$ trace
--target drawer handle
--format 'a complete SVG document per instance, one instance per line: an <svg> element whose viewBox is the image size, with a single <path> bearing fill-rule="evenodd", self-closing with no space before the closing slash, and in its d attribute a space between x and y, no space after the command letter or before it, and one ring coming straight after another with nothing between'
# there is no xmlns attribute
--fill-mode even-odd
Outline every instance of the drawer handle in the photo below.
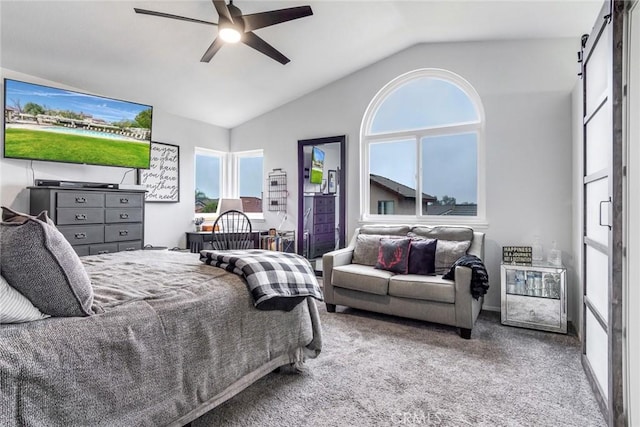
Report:
<svg viewBox="0 0 640 427"><path fill-rule="evenodd" d="M75 216L76 220L86 220L87 218L86 214L76 214Z"/></svg>
<svg viewBox="0 0 640 427"><path fill-rule="evenodd" d="M128 247L123 250L128 251L132 251L137 249L134 247Z"/></svg>
<svg viewBox="0 0 640 427"><path fill-rule="evenodd" d="M128 230L120 230L119 233L120 236L127 236L128 234Z"/></svg>
<svg viewBox="0 0 640 427"><path fill-rule="evenodd" d="M86 233L75 233L74 237L79 240L84 239L86 239L87 236Z"/></svg>
<svg viewBox="0 0 640 427"><path fill-rule="evenodd" d="M121 219L128 219L129 217L130 216L126 213L121 213L120 216Z"/></svg>
<svg viewBox="0 0 640 427"><path fill-rule="evenodd" d="M99 256L101 254L105 254L109 253L109 250L100 250L102 251L98 251Z"/></svg>
<svg viewBox="0 0 640 427"><path fill-rule="evenodd" d="M126 198L120 198L120 203L123 204L128 204L129 202L130 201Z"/></svg>
<svg viewBox="0 0 640 427"><path fill-rule="evenodd" d="M82 197L76 197L75 200L76 203L81 204L86 203L86 198Z"/></svg>

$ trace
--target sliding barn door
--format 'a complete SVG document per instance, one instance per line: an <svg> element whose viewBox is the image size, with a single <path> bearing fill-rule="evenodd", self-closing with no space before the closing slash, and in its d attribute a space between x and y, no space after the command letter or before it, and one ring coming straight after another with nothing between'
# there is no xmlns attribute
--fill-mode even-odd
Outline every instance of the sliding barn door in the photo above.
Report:
<svg viewBox="0 0 640 427"><path fill-rule="evenodd" d="M613 1L605 4L583 48L583 134L584 138L583 191L583 210L584 230L583 241L584 279L583 310L583 364L609 425L618 425L623 416L622 403L622 266L622 140L622 54L624 3Z"/></svg>

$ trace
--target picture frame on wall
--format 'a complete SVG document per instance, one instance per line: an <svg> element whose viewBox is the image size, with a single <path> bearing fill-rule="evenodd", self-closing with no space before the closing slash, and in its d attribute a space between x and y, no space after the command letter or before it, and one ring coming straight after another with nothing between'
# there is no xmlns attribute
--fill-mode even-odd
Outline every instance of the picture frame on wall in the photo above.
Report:
<svg viewBox="0 0 640 427"><path fill-rule="evenodd" d="M180 171L179 166L179 146L170 144L155 142L151 142L151 154L150 169L138 169L138 183L145 186L147 190L145 194L145 202L155 202L176 203L180 201L179 196L179 191L180 187L179 180Z"/></svg>
<svg viewBox="0 0 640 427"><path fill-rule="evenodd" d="M328 194L335 194L337 190L337 171L335 170L328 170Z"/></svg>

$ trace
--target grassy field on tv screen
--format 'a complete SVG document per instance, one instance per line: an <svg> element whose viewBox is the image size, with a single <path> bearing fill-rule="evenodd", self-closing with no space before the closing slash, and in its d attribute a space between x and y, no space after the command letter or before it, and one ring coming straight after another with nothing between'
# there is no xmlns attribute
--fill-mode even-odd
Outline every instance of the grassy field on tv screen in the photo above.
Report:
<svg viewBox="0 0 640 427"><path fill-rule="evenodd" d="M113 139L66 134L25 129L15 129L7 128L5 132L5 157L92 164L123 166L134 168L149 168L149 141L121 141Z"/></svg>

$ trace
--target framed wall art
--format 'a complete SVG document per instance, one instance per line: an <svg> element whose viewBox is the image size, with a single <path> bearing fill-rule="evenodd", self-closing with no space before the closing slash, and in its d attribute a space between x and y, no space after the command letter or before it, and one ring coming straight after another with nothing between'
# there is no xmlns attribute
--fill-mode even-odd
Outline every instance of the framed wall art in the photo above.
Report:
<svg viewBox="0 0 640 427"><path fill-rule="evenodd" d="M138 172L138 182L146 187L145 202L179 202L179 146L168 144L155 142L151 142L151 160L149 169L140 169Z"/></svg>

